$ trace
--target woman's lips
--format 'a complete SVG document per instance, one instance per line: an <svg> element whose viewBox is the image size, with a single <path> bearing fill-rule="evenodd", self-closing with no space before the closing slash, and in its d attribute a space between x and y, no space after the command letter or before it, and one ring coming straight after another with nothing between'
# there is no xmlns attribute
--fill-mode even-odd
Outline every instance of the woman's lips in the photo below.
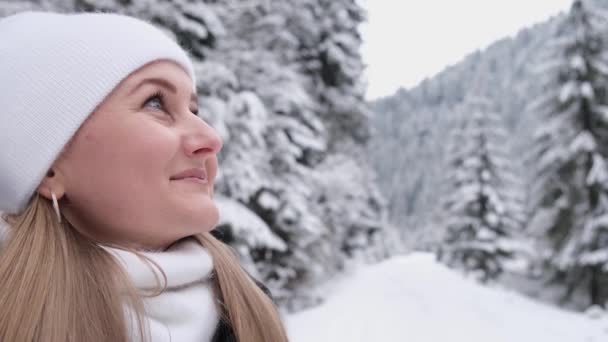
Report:
<svg viewBox="0 0 608 342"><path fill-rule="evenodd" d="M174 179L176 180L180 180L194 182L204 184L208 184L207 179L200 178L196 177L184 177L186 178Z"/></svg>
<svg viewBox="0 0 608 342"><path fill-rule="evenodd" d="M170 180L179 180L188 178L192 178L201 179L206 181L207 180L207 176L206 171L204 168L192 168L183 171L171 177Z"/></svg>

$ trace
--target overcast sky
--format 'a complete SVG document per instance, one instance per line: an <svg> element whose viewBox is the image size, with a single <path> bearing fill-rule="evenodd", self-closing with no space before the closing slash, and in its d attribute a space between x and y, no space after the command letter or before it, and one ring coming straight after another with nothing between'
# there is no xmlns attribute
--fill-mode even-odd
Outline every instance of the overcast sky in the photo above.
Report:
<svg viewBox="0 0 608 342"><path fill-rule="evenodd" d="M368 84L367 98L371 99L392 94L401 86L408 88L416 85L426 77L433 76L445 67L456 63L469 53L477 49L486 47L497 39L516 34L519 29L547 19L556 14L569 8L573 0L454 0L358 0L368 11L368 23L362 25L361 31L363 38L362 54L364 62L367 66L366 77Z"/></svg>

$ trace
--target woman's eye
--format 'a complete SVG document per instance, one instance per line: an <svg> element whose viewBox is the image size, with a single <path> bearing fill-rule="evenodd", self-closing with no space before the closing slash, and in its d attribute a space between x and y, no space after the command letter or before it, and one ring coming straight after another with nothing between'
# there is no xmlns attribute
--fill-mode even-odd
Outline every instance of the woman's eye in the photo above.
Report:
<svg viewBox="0 0 608 342"><path fill-rule="evenodd" d="M156 93L150 97L144 102L144 106L148 106L148 104L155 104L151 106L161 111L165 111L164 104L163 96L162 93Z"/></svg>
<svg viewBox="0 0 608 342"><path fill-rule="evenodd" d="M165 108L165 98L163 93L159 91L150 96L143 104L144 107L148 107L150 103L155 105L151 105L156 109L162 111L170 115L171 115ZM198 108L194 108L196 109L191 109L192 114L196 115L197 117L199 112Z"/></svg>

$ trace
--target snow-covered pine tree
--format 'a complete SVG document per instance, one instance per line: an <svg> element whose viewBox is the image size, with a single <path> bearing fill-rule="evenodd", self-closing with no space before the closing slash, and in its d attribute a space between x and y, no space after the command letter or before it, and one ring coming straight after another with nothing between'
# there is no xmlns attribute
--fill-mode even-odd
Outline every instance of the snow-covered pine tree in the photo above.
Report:
<svg viewBox="0 0 608 342"><path fill-rule="evenodd" d="M605 305L608 295L608 178L605 159L608 155L608 67L606 56L607 17L605 12L585 2L575 0L567 17L557 26L543 62L539 69L545 96L530 104L530 112L541 117L543 122L536 134L534 156L536 167L534 194L534 217L529 228L534 235L541 237L539 244L541 251L539 259L545 270L551 272L553 280L568 287L563 300L569 299L578 290L587 295L591 304Z"/></svg>
<svg viewBox="0 0 608 342"><path fill-rule="evenodd" d="M451 156L450 168L446 170L447 196L442 200L445 212L444 221L446 228L445 241L438 247L437 258L451 267L459 268L472 273L480 280L485 281L496 278L504 269L503 263L514 256L518 249L518 245L514 238L522 224L522 205L512 165L513 161L509 156L508 141L502 120L488 99L480 96L469 96L461 107L459 113L462 117L460 129L455 132L449 152Z"/></svg>
<svg viewBox="0 0 608 342"><path fill-rule="evenodd" d="M361 210L349 210L348 219L344 218L344 210L332 204L333 210L327 211L323 214L332 230L346 230L350 241L341 248L349 254L368 245L372 236L380 236L392 233L382 231L387 219L386 203L377 186L377 176L370 164L370 159L365 147L371 134L369 123L371 112L364 99L365 85L362 77L364 68L360 54L361 38L357 28L365 18L365 11L353 0L330 1L326 0L290 0L288 1L271 2L278 13L285 17L286 29L298 42L298 49L292 54L281 54L287 63L296 63L300 72L306 79L305 87L315 102L317 114L326 125L328 134L328 151L337 157L325 161L319 168L330 173L343 173L354 166L358 169L347 177L333 177L332 189L341 189L342 200L338 202L346 208L361 208ZM319 199L335 198L336 191L328 192L328 188L324 186L325 192Z"/></svg>
<svg viewBox="0 0 608 342"><path fill-rule="evenodd" d="M239 200L260 214L274 232L284 240L288 247L288 251L266 250L262 249L255 252L257 263L264 277L277 283L277 287L290 289L285 295L294 307L301 306L292 299L305 299L306 285L342 268L346 259L360 250L367 250L371 234L379 229L384 208L366 165L357 164L352 158L334 152L330 155L327 147L328 133L320 114L323 107L313 98L305 87L308 81L296 57L302 39L284 27L290 19L286 16L307 11L299 2L269 2L250 7L240 6L240 1L228 2L220 14L231 36L219 42L216 51L210 54L210 59L224 63L233 71L240 88L253 90L267 112L263 130L264 153L253 161L251 168L268 171L256 176L257 182L253 192L245 191ZM227 193L241 182L248 186L252 181L240 173L242 161L231 163L227 153L224 164L231 174L227 176ZM238 144L233 147L246 152L250 146ZM242 119L235 117L235 124Z"/></svg>
<svg viewBox="0 0 608 342"><path fill-rule="evenodd" d="M338 250L331 247L333 239L344 239L344 233L330 234L317 207L328 205L317 201L318 194L322 192L318 174L314 169L320 158L324 158L327 152L325 127L314 110L314 103L303 88L304 78L294 70L294 65L284 64L279 55L297 49L288 36L277 34L283 31L283 18L272 11L264 4L248 7L237 1L226 1L219 13L230 35L218 42L217 49L210 54L206 69L208 75L212 74L216 64L222 63L230 70L236 82L230 87L210 92L210 100L220 104L224 102L233 105L220 113L227 124L229 135L225 157L220 162L225 171L223 181L218 190L229 195L256 213L287 246L285 250L270 248L257 248L250 251L259 272L273 290L275 297L293 310L307 304L306 286L335 271L343 259ZM241 94L248 94L249 104L236 106ZM247 110L255 106L258 116L248 119ZM211 86L219 82L209 79L207 83ZM247 137L254 136L254 141Z"/></svg>

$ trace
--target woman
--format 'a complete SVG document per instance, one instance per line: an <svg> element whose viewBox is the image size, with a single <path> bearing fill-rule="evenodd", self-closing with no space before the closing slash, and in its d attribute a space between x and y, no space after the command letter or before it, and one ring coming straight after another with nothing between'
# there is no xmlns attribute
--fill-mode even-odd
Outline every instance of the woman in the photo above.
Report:
<svg viewBox="0 0 608 342"><path fill-rule="evenodd" d="M103 13L62 14L26 11L0 20L0 210L9 227L0 249L0 341L181 341L288 341L275 305L240 266L232 250L209 234L218 222L218 210L213 202L213 184L217 171L217 154L223 144L215 130L197 116L196 79L189 57L174 40L149 23L123 15Z"/></svg>

